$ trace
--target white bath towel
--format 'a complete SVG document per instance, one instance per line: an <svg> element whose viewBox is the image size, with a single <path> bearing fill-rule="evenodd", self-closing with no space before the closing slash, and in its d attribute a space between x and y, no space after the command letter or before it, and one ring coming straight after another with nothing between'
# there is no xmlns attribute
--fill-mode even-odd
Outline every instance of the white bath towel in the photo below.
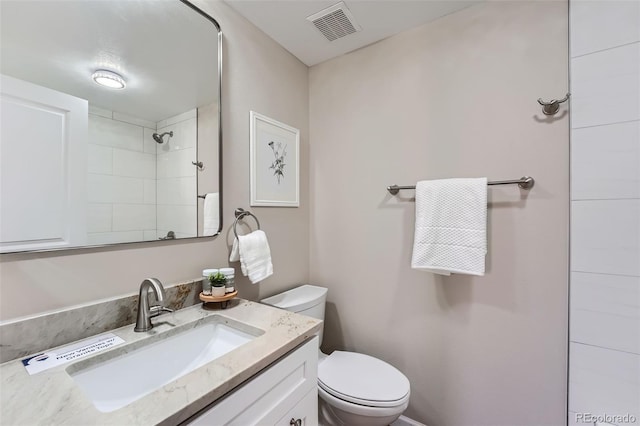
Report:
<svg viewBox="0 0 640 426"><path fill-rule="evenodd" d="M219 226L219 193L208 193L205 195L203 211L203 236L210 236L214 235L218 232Z"/></svg>
<svg viewBox="0 0 640 426"><path fill-rule="evenodd" d="M485 271L485 258L487 250L486 233L487 209L487 178L475 178L473 179L449 179L418 182L416 186L416 217L414 243L412 259L412 268L444 275L455 273L483 276Z"/></svg>
<svg viewBox="0 0 640 426"><path fill-rule="evenodd" d="M234 241L229 260L233 262L239 260L241 264L241 272L254 284L258 283L273 274L273 268L271 260L270 250L266 235L263 231L258 230L246 235L240 235Z"/></svg>

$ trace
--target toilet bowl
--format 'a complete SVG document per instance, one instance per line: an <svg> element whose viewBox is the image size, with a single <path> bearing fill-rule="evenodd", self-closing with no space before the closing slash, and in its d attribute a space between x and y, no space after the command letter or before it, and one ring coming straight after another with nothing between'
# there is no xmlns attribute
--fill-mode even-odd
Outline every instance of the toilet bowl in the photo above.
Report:
<svg viewBox="0 0 640 426"><path fill-rule="evenodd" d="M408 407L410 392L410 382L399 370L387 363L372 356L353 352L335 351L328 356L319 351L318 378L319 409L320 423L327 426L357 425L378 426L388 425L397 419ZM265 304L324 320L324 315L327 289L310 285L304 285L260 301ZM321 329L318 336L321 343L323 334Z"/></svg>

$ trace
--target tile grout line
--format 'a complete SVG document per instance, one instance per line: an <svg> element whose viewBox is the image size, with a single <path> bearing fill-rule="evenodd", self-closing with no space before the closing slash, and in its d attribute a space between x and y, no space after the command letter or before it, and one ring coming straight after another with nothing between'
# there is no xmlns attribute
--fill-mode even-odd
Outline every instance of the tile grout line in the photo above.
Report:
<svg viewBox="0 0 640 426"><path fill-rule="evenodd" d="M640 40L636 41L635 41L622 44L594 51L571 57L572 60L582 58L591 55L600 53L619 48L626 47L631 45L640 43Z"/></svg>
<svg viewBox="0 0 640 426"><path fill-rule="evenodd" d="M640 118L637 119L627 120L616 122L600 124L590 125L572 128L571 131L576 130L591 128L609 126L624 124L632 123L636 122L640 123Z"/></svg>
<svg viewBox="0 0 640 426"><path fill-rule="evenodd" d="M636 278L640 278L640 275L617 274L613 273L596 272L576 270L572 270L569 272L576 273L590 274L597 275L614 276L621 277Z"/></svg>
<svg viewBox="0 0 640 426"><path fill-rule="evenodd" d="M573 132L574 130L589 129L595 127L611 126L615 126L617 124L625 124L639 122L640 124L640 118L635 118L632 120L616 121L612 123L596 124L594 124L587 126L574 127L570 130Z"/></svg>
<svg viewBox="0 0 640 426"><path fill-rule="evenodd" d="M632 352L618 349L600 346L598 345L581 342L571 340L571 343L592 347L623 353L631 355L640 356L640 353Z"/></svg>

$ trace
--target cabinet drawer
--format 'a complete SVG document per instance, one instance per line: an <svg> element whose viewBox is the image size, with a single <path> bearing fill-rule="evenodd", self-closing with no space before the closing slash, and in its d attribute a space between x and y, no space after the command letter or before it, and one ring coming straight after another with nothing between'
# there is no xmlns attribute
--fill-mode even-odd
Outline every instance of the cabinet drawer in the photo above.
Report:
<svg viewBox="0 0 640 426"><path fill-rule="evenodd" d="M276 426L318 426L318 397L317 388L314 388L307 393L295 406L276 423Z"/></svg>
<svg viewBox="0 0 640 426"><path fill-rule="evenodd" d="M310 391L317 392L318 337L314 337L281 359L270 366L236 389L186 421L183 425L205 426L232 425L242 426L253 425L273 425L300 402ZM317 405L315 409L317 415Z"/></svg>

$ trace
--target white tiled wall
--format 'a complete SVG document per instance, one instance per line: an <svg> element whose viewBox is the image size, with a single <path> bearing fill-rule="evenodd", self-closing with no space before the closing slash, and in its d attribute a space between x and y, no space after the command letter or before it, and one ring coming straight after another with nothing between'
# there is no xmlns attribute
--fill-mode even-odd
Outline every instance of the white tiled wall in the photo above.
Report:
<svg viewBox="0 0 640 426"><path fill-rule="evenodd" d="M88 186L89 213L88 222L88 239L90 244L102 244L148 240L153 240L167 235L168 231L174 231L177 237L191 237L197 235L197 185L196 168L191 162L197 159L197 115L195 109L157 123L91 106L89 111ZM175 136L169 138L165 136L165 143L159 146L151 136L156 132L161 133L173 131Z"/></svg>
<svg viewBox="0 0 640 426"><path fill-rule="evenodd" d="M156 240L156 145L151 136L155 129L155 123L134 117L91 106L89 110L88 171L88 244L102 244L148 240Z"/></svg>
<svg viewBox="0 0 640 426"><path fill-rule="evenodd" d="M634 415L640 422L640 1L598 1L570 0L571 84L572 102L571 167L572 218L571 235L571 298L569 424L583 424L575 421L575 413Z"/></svg>
<svg viewBox="0 0 640 426"><path fill-rule="evenodd" d="M570 411L578 413L590 413L598 415L632 415L640 420L640 407L638 403L638 393L640 389L638 382L640 375L640 363L636 354L576 343L571 342L570 349L572 354L571 365L571 372L572 376L569 398Z"/></svg>
<svg viewBox="0 0 640 426"><path fill-rule="evenodd" d="M197 112L195 109L161 121L157 123L158 133L173 131L173 137L165 136L165 142L157 147L157 219L158 237L166 236L168 231L174 231L177 237L192 237L197 236L197 168L191 163L197 159L196 145L197 139Z"/></svg>
<svg viewBox="0 0 640 426"><path fill-rule="evenodd" d="M640 121L636 120L630 122L599 126L574 129L572 133L572 190L573 198L577 200L592 199L636 199L640 197L640 171L638 167L638 158L640 158Z"/></svg>

